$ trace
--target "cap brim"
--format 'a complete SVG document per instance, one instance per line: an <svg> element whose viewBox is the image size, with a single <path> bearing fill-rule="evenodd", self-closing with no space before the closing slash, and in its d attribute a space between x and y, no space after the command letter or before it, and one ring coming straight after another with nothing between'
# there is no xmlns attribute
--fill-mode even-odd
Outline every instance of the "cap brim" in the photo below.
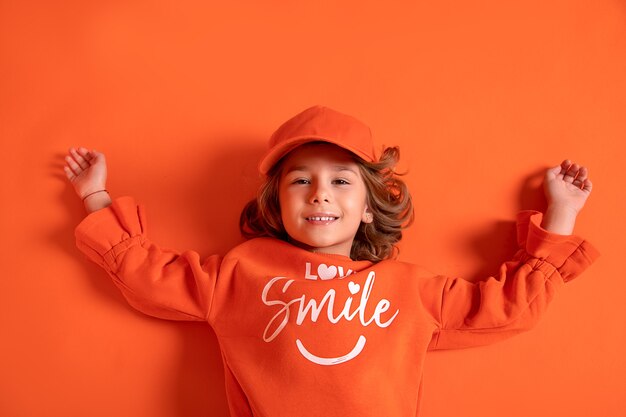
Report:
<svg viewBox="0 0 626 417"><path fill-rule="evenodd" d="M349 151L364 160L369 162L373 162L373 160L369 154L362 150L347 146L332 138L310 135L304 135L291 138L272 148L263 156L258 166L259 170L262 174L266 175L277 162L283 157L296 148L306 143L320 141L333 144Z"/></svg>

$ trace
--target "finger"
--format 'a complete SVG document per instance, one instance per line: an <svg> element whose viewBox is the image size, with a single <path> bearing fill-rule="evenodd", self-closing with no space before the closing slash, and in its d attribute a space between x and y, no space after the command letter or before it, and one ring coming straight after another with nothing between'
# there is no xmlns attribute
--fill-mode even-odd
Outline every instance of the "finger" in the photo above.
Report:
<svg viewBox="0 0 626 417"><path fill-rule="evenodd" d="M91 161L94 157L94 155L85 148L83 147L79 147L77 150L77 151L86 161L91 162Z"/></svg>
<svg viewBox="0 0 626 417"><path fill-rule="evenodd" d="M564 159L560 165L561 169L560 174L565 175L565 174L572 164L570 160L568 159Z"/></svg>
<svg viewBox="0 0 626 417"><path fill-rule="evenodd" d="M68 166L64 166L63 168L68 179L71 181L76 177L72 171Z"/></svg>
<svg viewBox="0 0 626 417"><path fill-rule="evenodd" d="M563 180L566 182L573 183L574 179L575 179L577 174L578 174L579 168L578 164L574 163L573 163L567 170L565 174L564 175Z"/></svg>
<svg viewBox="0 0 626 417"><path fill-rule="evenodd" d="M588 177L588 170L585 166L581 166L577 176L573 183L578 186L581 186L585 181Z"/></svg>
<svg viewBox="0 0 626 417"><path fill-rule="evenodd" d="M70 148L70 153L80 168L84 170L88 168L90 164L73 148Z"/></svg>
<svg viewBox="0 0 626 417"><path fill-rule="evenodd" d="M582 166L581 166L578 172L576 177L573 181L572 184L581 189L583 188L584 181L586 180L588 175L588 171L586 167Z"/></svg>
<svg viewBox="0 0 626 417"><path fill-rule="evenodd" d="M582 189L587 192L590 193L592 190L593 185L590 179L587 178L584 182L582 186Z"/></svg>
<svg viewBox="0 0 626 417"><path fill-rule="evenodd" d="M83 170L74 160L71 156L65 156L65 160L67 164L73 173L76 176L80 174Z"/></svg>

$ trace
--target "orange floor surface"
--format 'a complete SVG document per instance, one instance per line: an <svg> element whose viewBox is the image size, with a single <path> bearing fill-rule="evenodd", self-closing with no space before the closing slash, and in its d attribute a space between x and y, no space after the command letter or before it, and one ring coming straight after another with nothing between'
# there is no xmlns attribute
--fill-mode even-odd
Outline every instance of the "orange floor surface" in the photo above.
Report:
<svg viewBox="0 0 626 417"><path fill-rule="evenodd" d="M159 320L138 313L129 306L104 271L83 257L74 244L74 229L86 212L63 174L63 158L70 146L85 146L106 153L109 170L107 187L113 197L131 195L146 205L152 239L169 248L193 249L206 256L225 251L242 241L238 229L239 212L260 184L256 166L271 133L285 120L313 104L323 104L359 118L371 127L377 145L400 145L402 169L415 201L416 221L402 240L400 259L424 265L434 271L475 281L488 277L515 249L510 245L517 210L545 208L540 179L545 169L568 157L589 167L594 189L574 231L592 242L603 256L580 277L564 286L535 330L486 347L432 353L427 357L421 417L623 417L626 413L626 275L622 263L626 250L626 170L623 165L626 147L626 3L620 0L574 1L286 1L0 1L0 221L2 273L0 279L0 415L10 417L228 417L220 352L214 333L207 325Z"/></svg>

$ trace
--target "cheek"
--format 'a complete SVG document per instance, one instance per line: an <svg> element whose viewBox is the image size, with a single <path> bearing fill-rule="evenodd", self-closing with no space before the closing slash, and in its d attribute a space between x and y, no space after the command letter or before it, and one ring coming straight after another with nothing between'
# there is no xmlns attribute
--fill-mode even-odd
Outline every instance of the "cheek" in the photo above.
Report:
<svg viewBox="0 0 626 417"><path fill-rule="evenodd" d="M289 204L286 203L284 197L279 196L279 208L280 212L279 216L284 229L288 231L291 227L291 212Z"/></svg>
<svg viewBox="0 0 626 417"><path fill-rule="evenodd" d="M359 200L355 199L350 199L347 205L348 209L349 208L350 212L356 214L360 214L364 208L365 207L363 203Z"/></svg>
<svg viewBox="0 0 626 417"><path fill-rule="evenodd" d="M297 196L292 193L287 191L279 190L279 194L278 198L281 217L283 220L283 222L293 215L293 213L297 211Z"/></svg>
<svg viewBox="0 0 626 417"><path fill-rule="evenodd" d="M287 192L282 189L279 189L278 196L279 206L282 208L287 205L287 203L289 200L289 196Z"/></svg>
<svg viewBox="0 0 626 417"><path fill-rule="evenodd" d="M364 187L362 189L352 195L350 202L351 210L359 214L363 214L368 206L368 201L367 194Z"/></svg>
<svg viewBox="0 0 626 417"><path fill-rule="evenodd" d="M287 195L287 194L283 187L282 186L278 188L278 200L279 206L282 212L286 205Z"/></svg>

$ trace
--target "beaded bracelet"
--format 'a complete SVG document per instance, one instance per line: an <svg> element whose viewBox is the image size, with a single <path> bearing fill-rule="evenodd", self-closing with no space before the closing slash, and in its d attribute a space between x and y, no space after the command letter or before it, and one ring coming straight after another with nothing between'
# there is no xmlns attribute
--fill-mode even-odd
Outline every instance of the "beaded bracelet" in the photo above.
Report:
<svg viewBox="0 0 626 417"><path fill-rule="evenodd" d="M93 194L101 192L103 192L103 191L108 193L109 192L105 189L101 190L98 191L94 192L93 192L89 194L84 197L83 197L82 201L83 201L88 197Z"/></svg>

